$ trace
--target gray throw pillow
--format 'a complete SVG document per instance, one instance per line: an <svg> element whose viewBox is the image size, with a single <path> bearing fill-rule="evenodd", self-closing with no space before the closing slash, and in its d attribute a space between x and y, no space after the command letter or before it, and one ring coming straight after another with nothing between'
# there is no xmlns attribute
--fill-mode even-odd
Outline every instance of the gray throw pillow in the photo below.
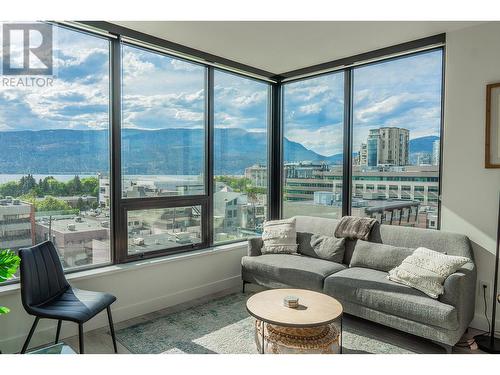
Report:
<svg viewBox="0 0 500 375"><path fill-rule="evenodd" d="M338 238L316 234L312 234L310 238L310 249L308 249L310 254L302 254L318 258L335 262L342 263L344 257L345 245L345 238Z"/></svg>
<svg viewBox="0 0 500 375"><path fill-rule="evenodd" d="M401 264L408 256L412 255L415 249L403 247L398 247L385 244L375 243L361 240L357 240L349 267L361 267L374 269L387 272Z"/></svg>
<svg viewBox="0 0 500 375"><path fill-rule="evenodd" d="M297 232L297 236L298 252L299 254L304 255L311 257L317 257L310 243L311 241L312 233L304 232Z"/></svg>

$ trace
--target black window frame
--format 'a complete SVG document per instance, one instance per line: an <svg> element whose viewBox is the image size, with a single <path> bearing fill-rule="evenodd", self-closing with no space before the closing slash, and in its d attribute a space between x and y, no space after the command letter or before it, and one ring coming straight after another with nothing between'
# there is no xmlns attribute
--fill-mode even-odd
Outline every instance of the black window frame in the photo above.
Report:
<svg viewBox="0 0 500 375"><path fill-rule="evenodd" d="M208 173L209 155L212 148L210 142L210 129L213 125L213 118L210 114L213 89L210 84L210 74L209 67L197 62L193 62L144 45L137 44L127 41L123 41L119 35L113 42L113 50L115 54L112 56L113 66L116 71L113 77L114 90L118 91L117 100L113 107L117 113L117 123L114 127L113 137L115 145L119 145L115 151L113 162L114 172L113 176L114 180L113 197L117 209L114 213L117 224L115 232L117 244L114 249L114 255L115 263L125 263L188 251L199 250L210 247L211 243L209 235L210 230L206 218L210 211L209 203L210 197ZM123 197L122 186L122 159L121 136L122 124L121 120L122 108L122 83L123 67L121 67L123 46L131 47L191 64L203 67L205 71L204 78L204 134L204 194L131 198ZM127 216L130 211L181 207L186 206L201 206L201 242L194 244L177 246L160 250L148 251L136 254L128 254L128 237Z"/></svg>
<svg viewBox="0 0 500 375"><path fill-rule="evenodd" d="M342 180L342 215L350 215L353 185L352 174L352 72L354 68L405 57L440 49L442 56L441 114L439 160L443 160L444 115L445 43L447 34L440 34L304 68L277 74L185 46L104 21L61 22L46 21L51 24L106 39L110 41L110 108L110 142L110 239L111 265L196 250L201 250L229 243L214 245L213 215L214 171L214 73L215 69L268 84L267 171L268 184L267 191L267 219L278 219L282 217L282 210L284 187L283 142L283 87L289 83L329 74L342 72L344 76L343 173ZM201 66L205 68L205 194L180 196L140 198L122 198L121 140L122 89L122 43ZM201 225L202 243L129 255L127 243L128 234L127 215L128 210L169 208L194 205L202 207ZM438 206L437 229L441 227L442 162L439 166L439 182L437 194ZM109 266L109 263L70 269L68 273ZM242 239L230 243L246 241Z"/></svg>

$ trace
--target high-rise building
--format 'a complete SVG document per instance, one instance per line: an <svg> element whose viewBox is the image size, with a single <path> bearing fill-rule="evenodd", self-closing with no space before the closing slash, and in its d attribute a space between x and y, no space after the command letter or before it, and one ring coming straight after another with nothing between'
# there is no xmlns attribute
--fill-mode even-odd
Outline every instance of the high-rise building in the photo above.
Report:
<svg viewBox="0 0 500 375"><path fill-rule="evenodd" d="M383 127L378 129L379 130L378 159L378 164L401 166L409 165L409 131L408 129L393 127Z"/></svg>
<svg viewBox="0 0 500 375"><path fill-rule="evenodd" d="M378 162L378 149L379 137L379 133L378 129L370 129L367 141L367 165L370 166L377 166Z"/></svg>
<svg viewBox="0 0 500 375"><path fill-rule="evenodd" d="M432 164L435 165L439 165L440 146L440 140L438 139L433 142L432 157Z"/></svg>
<svg viewBox="0 0 500 375"><path fill-rule="evenodd" d="M359 156L359 165L365 166L368 165L368 155L367 144L365 143L361 143L358 158Z"/></svg>

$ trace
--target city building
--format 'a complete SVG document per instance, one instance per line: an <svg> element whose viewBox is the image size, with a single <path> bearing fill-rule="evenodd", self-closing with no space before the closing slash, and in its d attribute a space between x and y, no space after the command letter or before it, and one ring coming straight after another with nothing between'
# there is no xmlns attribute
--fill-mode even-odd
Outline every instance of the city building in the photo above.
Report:
<svg viewBox="0 0 500 375"><path fill-rule="evenodd" d="M315 171L324 171L328 170L328 165L325 163L319 163L307 162L306 161L302 162L284 163L284 174L286 178L300 178L298 179L311 178Z"/></svg>
<svg viewBox="0 0 500 375"><path fill-rule="evenodd" d="M110 202L111 190L109 178L108 176L99 173L98 178L99 188L98 201L99 207L110 207Z"/></svg>
<svg viewBox="0 0 500 375"><path fill-rule="evenodd" d="M314 204L323 205L332 205L334 201L335 201L339 200L340 196L341 195L337 195L330 191L315 191L314 194L313 201L314 199Z"/></svg>
<svg viewBox="0 0 500 375"><path fill-rule="evenodd" d="M418 152L416 159L415 164L420 166L431 165L436 165L432 163L432 154L427 152L420 152L419 154Z"/></svg>
<svg viewBox="0 0 500 375"><path fill-rule="evenodd" d="M8 248L14 250L27 246L31 246L35 243L34 228L34 208L31 204L22 202L18 199L14 199L11 197L0 199L0 249L4 249Z"/></svg>
<svg viewBox="0 0 500 375"><path fill-rule="evenodd" d="M383 127L376 129L370 129L369 132L366 145L362 142L359 153L359 165L366 165L372 167L379 165L383 165L404 166L409 164L409 130L403 128L391 127ZM362 155L366 155L366 163L364 156ZM364 150L366 146L366 152Z"/></svg>
<svg viewBox="0 0 500 375"><path fill-rule="evenodd" d="M380 137L378 129L371 129L370 128L369 133L367 140L367 165L371 167L373 166L377 166L378 164L378 151L379 137Z"/></svg>
<svg viewBox="0 0 500 375"><path fill-rule="evenodd" d="M217 241L224 241L239 238L245 235L256 235L261 233L263 224L267 216L267 206L266 195L262 194L258 194L254 197L250 197L245 193L232 191L230 188L221 183L217 183L216 190L214 194L214 228L216 233Z"/></svg>
<svg viewBox="0 0 500 375"><path fill-rule="evenodd" d="M352 191L353 203L351 207L363 210L358 210L360 215L366 215L376 211L365 212L363 206L381 206L386 205L387 201L408 201L413 208L429 207L429 213L437 210L439 185L439 169L434 166L425 166L413 166L397 167L381 166L376 168L353 166L352 173ZM316 170L312 169L306 178L286 178L284 189L284 207L289 215L296 214L305 215L324 211L324 217L338 217L341 213L342 182L343 177L342 168L338 167L331 167L325 170L321 164ZM326 211L324 207L316 207L315 205L325 206L325 202L331 202L331 209ZM425 226L426 219L421 217L419 226Z"/></svg>
<svg viewBox="0 0 500 375"><path fill-rule="evenodd" d="M264 165L256 164L252 166L245 169L245 178L249 179L251 182L253 186L258 187L267 188L267 167Z"/></svg>
<svg viewBox="0 0 500 375"><path fill-rule="evenodd" d="M440 140L436 140L433 142L432 155L432 165L436 165L435 166L439 165L440 159L439 161L440 149Z"/></svg>
<svg viewBox="0 0 500 375"><path fill-rule="evenodd" d="M409 130L395 127L382 127L378 129L379 137L378 136L377 160L378 165L385 165L404 166L409 164Z"/></svg>
<svg viewBox="0 0 500 375"><path fill-rule="evenodd" d="M106 215L98 216L59 215L55 216L37 213L35 224L35 232L36 242L41 242L47 240L53 241L62 260L67 267L72 267L90 265L105 261L110 262L109 248L110 230L110 219Z"/></svg>
<svg viewBox="0 0 500 375"><path fill-rule="evenodd" d="M127 216L128 239L129 237L128 249L129 253L142 253L146 251L152 251L179 246L193 244L201 242L201 210L196 206L190 207L180 207L160 209L144 211L130 211Z"/></svg>
<svg viewBox="0 0 500 375"><path fill-rule="evenodd" d="M358 163L359 165L366 166L368 165L368 152L367 143L361 143L361 145L359 150L358 159L359 157Z"/></svg>

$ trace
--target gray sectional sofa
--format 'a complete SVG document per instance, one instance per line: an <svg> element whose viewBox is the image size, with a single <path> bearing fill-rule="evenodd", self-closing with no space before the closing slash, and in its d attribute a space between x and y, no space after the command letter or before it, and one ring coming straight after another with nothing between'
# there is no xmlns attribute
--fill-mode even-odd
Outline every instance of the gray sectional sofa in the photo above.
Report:
<svg viewBox="0 0 500 375"><path fill-rule="evenodd" d="M343 304L344 312L437 342L449 350L457 343L471 322L474 313L476 273L472 250L468 238L463 235L434 230L384 225L376 225L371 232L369 241L401 247L411 248L424 247L451 255L464 256L472 260L455 273L447 278L444 285L445 292L438 299L434 299L415 289L387 280L387 272L375 269L349 266L357 241L346 240L344 259L342 264L305 255L311 233L332 236L339 220L300 216L296 216L299 255L279 254L270 254L262 255L260 250L263 243L261 238L253 238L249 240L248 255L242 258L242 275L243 283L255 283L268 288L301 288L323 292L336 298Z"/></svg>

